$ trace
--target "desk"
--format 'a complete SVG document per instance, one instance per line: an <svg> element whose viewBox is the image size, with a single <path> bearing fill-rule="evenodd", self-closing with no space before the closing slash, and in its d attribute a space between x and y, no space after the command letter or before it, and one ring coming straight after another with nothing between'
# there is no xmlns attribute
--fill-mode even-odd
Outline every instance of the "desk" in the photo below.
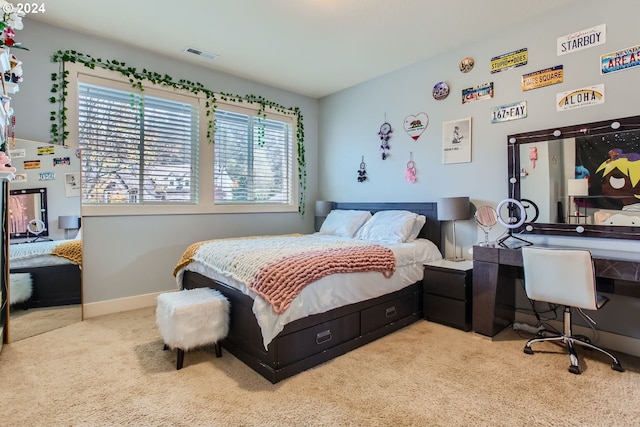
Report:
<svg viewBox="0 0 640 427"><path fill-rule="evenodd" d="M515 317L515 279L522 276L522 250L498 247L486 247L474 246L473 251L473 280L472 325L475 332L488 337L492 337L512 323ZM640 254L620 251L591 249L597 278L640 282ZM628 289L622 289L614 293L631 296L638 296L637 290L627 293Z"/></svg>

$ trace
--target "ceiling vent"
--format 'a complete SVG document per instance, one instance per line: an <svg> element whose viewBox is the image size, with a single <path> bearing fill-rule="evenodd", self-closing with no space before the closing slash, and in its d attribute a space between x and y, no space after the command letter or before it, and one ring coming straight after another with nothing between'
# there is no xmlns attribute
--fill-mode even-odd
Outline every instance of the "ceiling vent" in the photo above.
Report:
<svg viewBox="0 0 640 427"><path fill-rule="evenodd" d="M218 58L219 55L213 53L205 52L194 48L188 47L184 49L184 52L202 57L212 61Z"/></svg>

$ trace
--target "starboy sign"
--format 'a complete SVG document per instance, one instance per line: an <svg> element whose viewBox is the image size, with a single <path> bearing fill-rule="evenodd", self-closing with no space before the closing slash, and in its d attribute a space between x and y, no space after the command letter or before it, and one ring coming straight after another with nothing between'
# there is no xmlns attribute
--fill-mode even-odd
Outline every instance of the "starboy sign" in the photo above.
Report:
<svg viewBox="0 0 640 427"><path fill-rule="evenodd" d="M603 75L635 67L640 66L640 46L635 46L626 49L601 56L601 74Z"/></svg>
<svg viewBox="0 0 640 427"><path fill-rule="evenodd" d="M605 99L604 92L604 84L591 86L557 94L557 111L561 111L604 103Z"/></svg>
<svg viewBox="0 0 640 427"><path fill-rule="evenodd" d="M558 56L589 48L606 43L606 24L602 24L595 27L579 31L575 33L560 37L557 40L557 54Z"/></svg>

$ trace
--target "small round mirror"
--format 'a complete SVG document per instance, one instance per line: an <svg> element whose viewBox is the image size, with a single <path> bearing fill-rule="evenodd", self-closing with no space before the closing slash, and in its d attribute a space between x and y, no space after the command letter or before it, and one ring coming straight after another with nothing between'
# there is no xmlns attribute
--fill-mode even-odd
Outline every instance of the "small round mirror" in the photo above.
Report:
<svg viewBox="0 0 640 427"><path fill-rule="evenodd" d="M491 229L495 226L498 221L497 212L493 207L489 206L482 206L475 211L474 217L476 222L484 232L485 236L484 242L479 243L479 246L492 246L493 244L489 242L489 233Z"/></svg>

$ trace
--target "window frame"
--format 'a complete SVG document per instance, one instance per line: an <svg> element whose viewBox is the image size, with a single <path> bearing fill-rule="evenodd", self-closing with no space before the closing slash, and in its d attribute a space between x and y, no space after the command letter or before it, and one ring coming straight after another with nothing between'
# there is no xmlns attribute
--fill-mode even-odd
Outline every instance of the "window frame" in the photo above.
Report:
<svg viewBox="0 0 640 427"><path fill-rule="evenodd" d="M292 163L291 180L292 195L290 204L216 204L214 200L214 144L207 139L208 126L212 118L208 113L206 94L201 93L195 94L186 90L179 90L154 84L146 80L142 81L143 93L153 96L182 99L186 98L197 99L199 119L198 202L194 204L81 204L82 216L149 215L228 213L259 213L298 212L300 202L299 197L298 154L295 137L297 133L297 115L281 113L270 107L263 108L267 116L290 122L292 129ZM68 74L68 84L65 105L67 116L68 135L64 147L78 149L78 95L78 81L139 93L139 91L133 88L130 81L119 72L100 68L92 69L81 64L65 62L65 70ZM216 98L216 107L233 110L238 108L240 112L253 111L254 116L260 109L260 105L246 102L235 102L231 100L221 100L219 94Z"/></svg>

